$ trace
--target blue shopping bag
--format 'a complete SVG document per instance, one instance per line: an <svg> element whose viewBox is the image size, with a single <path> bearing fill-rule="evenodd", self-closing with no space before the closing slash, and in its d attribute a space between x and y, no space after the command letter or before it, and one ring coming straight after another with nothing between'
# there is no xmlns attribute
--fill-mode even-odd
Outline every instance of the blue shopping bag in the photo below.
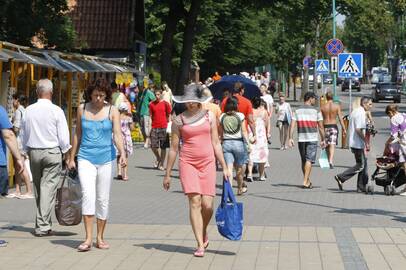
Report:
<svg viewBox="0 0 406 270"><path fill-rule="evenodd" d="M330 169L329 161L328 160L327 152L324 148L323 150L322 148L321 153L319 160L319 164L321 169Z"/></svg>
<svg viewBox="0 0 406 270"><path fill-rule="evenodd" d="M229 181L223 180L223 191L220 205L217 209L215 217L218 230L221 235L230 240L240 240L242 235L243 227L243 204L236 201L232 188Z"/></svg>

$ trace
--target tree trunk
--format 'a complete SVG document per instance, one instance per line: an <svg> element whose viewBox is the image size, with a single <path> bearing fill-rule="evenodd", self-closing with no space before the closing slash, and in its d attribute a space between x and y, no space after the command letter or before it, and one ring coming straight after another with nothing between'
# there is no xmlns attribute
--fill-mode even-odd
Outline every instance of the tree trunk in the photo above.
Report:
<svg viewBox="0 0 406 270"><path fill-rule="evenodd" d="M185 29L183 37L183 45L181 54L181 58L178 77L177 82L175 86L175 93L180 94L183 92L183 86L187 83L189 75L190 66L192 58L192 53L194 40L196 31L195 30L200 9L203 0L193 0L191 4L190 9L186 18L186 22Z"/></svg>
<svg viewBox="0 0 406 270"><path fill-rule="evenodd" d="M314 62L315 64L315 60L319 59L318 58L319 36L320 34L320 25L318 22L316 26L315 44L315 57ZM316 66L314 66L313 72L313 92L317 94L318 90L318 75L316 71Z"/></svg>
<svg viewBox="0 0 406 270"><path fill-rule="evenodd" d="M304 67L304 71L302 87L301 95L301 99L302 101L304 96L309 90L309 68ZM306 43L305 48L305 54L306 56L310 56L311 52L311 47L310 43Z"/></svg>
<svg viewBox="0 0 406 270"><path fill-rule="evenodd" d="M172 88L174 87L175 80L173 76L172 66L172 62L174 47L174 35L176 34L176 30L178 22L183 18L184 10L183 1L173 0L169 2L169 12L166 18L165 23L165 29L163 34L162 43L161 61L160 66L161 77L161 81L167 81L168 85Z"/></svg>

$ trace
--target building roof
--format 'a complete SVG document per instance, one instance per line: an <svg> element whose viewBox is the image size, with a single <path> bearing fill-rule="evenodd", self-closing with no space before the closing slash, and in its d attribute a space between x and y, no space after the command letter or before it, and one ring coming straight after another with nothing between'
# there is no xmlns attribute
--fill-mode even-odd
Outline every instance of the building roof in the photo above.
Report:
<svg viewBox="0 0 406 270"><path fill-rule="evenodd" d="M117 1L107 0L72 0L68 2L71 10L70 12L74 27L78 35L80 42L84 44L84 48L90 49L125 50L133 49L135 40L145 40L144 0L121 0ZM132 13L135 20L133 24L131 22ZM135 7L132 7L132 3L135 3Z"/></svg>

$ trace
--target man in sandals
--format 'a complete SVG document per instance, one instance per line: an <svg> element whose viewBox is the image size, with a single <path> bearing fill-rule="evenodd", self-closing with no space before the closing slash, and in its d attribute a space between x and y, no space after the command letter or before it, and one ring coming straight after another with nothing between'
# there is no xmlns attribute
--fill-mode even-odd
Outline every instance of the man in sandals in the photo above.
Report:
<svg viewBox="0 0 406 270"><path fill-rule="evenodd" d="M325 145L324 139L323 119L321 113L314 107L317 97L315 93L311 92L307 92L304 96L304 105L296 109L292 117L292 122L289 134L289 145L291 148L294 144L293 133L297 123L298 135L298 144L302 165L302 170L304 178L303 183L303 188L310 189L312 188L312 184L309 178L311 173L312 165L316 160L319 137L318 139L318 132L320 135L320 144L323 149Z"/></svg>

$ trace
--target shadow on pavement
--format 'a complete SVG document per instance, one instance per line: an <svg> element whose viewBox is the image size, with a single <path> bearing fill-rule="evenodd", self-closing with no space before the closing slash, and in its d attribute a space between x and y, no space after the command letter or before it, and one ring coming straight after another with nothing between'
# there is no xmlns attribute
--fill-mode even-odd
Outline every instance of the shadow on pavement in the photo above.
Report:
<svg viewBox="0 0 406 270"><path fill-rule="evenodd" d="M145 249L156 249L162 251L176 253L188 254L192 255L195 250L194 248L174 245L157 243L149 243L147 244L135 244L134 246L138 247L142 247ZM236 255L236 253L227 251L214 250L210 250L210 248L205 251L208 253L214 253L219 255L232 256Z"/></svg>
<svg viewBox="0 0 406 270"><path fill-rule="evenodd" d="M283 184L271 184L272 186L279 187L296 187L294 188L304 189L302 185L291 184L287 184L281 183ZM322 187L318 186L314 186L314 184L312 189L318 189Z"/></svg>
<svg viewBox="0 0 406 270"><path fill-rule="evenodd" d="M401 212L396 212L378 209L353 209L343 208L327 205L296 200L280 198L273 197L269 196L250 194L250 196L268 199L281 201L294 203L303 205L307 205L321 207L331 209L335 213L351 214L371 216L374 215L379 215L392 217L393 220L402 222L406 222L406 215L404 216L400 216ZM344 191L339 191L342 192Z"/></svg>
<svg viewBox="0 0 406 270"><path fill-rule="evenodd" d="M34 235L34 228L30 227L27 227L19 225L6 225L8 226L1 227L1 229L6 230L30 233L28 234ZM73 236L78 234L76 233L75 233L64 231L55 231L53 229L52 233L52 236Z"/></svg>
<svg viewBox="0 0 406 270"><path fill-rule="evenodd" d="M72 248L72 249L76 249L83 241L77 240L51 240L50 242L55 245L60 245Z"/></svg>

